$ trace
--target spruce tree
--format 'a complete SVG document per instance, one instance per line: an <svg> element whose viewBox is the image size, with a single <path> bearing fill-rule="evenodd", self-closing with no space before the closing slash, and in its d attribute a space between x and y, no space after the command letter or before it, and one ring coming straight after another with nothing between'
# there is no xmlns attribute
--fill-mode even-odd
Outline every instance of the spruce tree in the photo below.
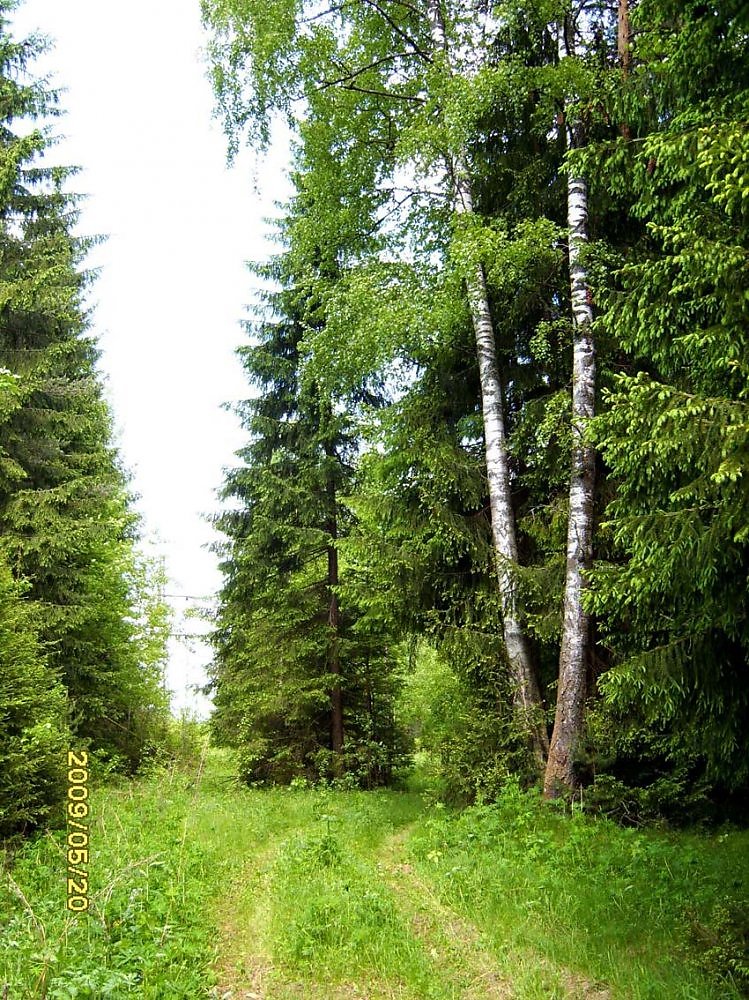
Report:
<svg viewBox="0 0 749 1000"><path fill-rule="evenodd" d="M159 683L163 652L150 643L149 624L137 610L143 603L143 577L136 552L137 526L124 474L111 443L111 417L103 397L84 299L90 279L82 264L89 243L75 235L76 198L64 190L75 171L47 165L52 141L46 123L56 109L56 95L31 78L30 64L40 47L36 41L13 42L3 16L0 37L0 76L3 100L0 110L0 149L4 161L0 182L0 362L18 376L19 398L0 426L0 446L3 458L0 486L0 532L3 556L34 612L33 619L51 678L63 682L71 724L78 736L130 767L136 767L162 722L167 705ZM2 16L13 6L3 2Z"/></svg>
<svg viewBox="0 0 749 1000"><path fill-rule="evenodd" d="M596 437L617 484L617 496L606 511L605 525L617 548L613 560L596 568L593 603L616 654L616 663L601 684L622 732L645 725L666 747L661 773L686 756L724 783L736 786L747 779L745 743L749 722L745 677L749 644L746 609L747 529L747 389L746 197L749 184L746 122L749 96L747 5L644 0L632 11L632 69L616 93L611 115L628 123L627 135L589 151L583 158L602 195L627 204L642 233L619 258L610 284L602 290L602 329L632 355L634 363L617 378L596 423Z"/></svg>
<svg viewBox="0 0 749 1000"><path fill-rule="evenodd" d="M387 779L393 754L391 701L385 656L365 634L356 633L357 610L341 598L346 574L339 551L352 519L344 499L351 486L357 444L347 409L304 376L300 346L308 323L316 321L314 303L295 281L295 258L289 252L258 272L281 287L267 296L268 317L248 327L257 342L239 351L250 380L260 394L238 407L251 441L240 454L244 464L229 474L222 494L232 506L215 521L229 539L221 549L225 577L214 639L216 652L213 670L215 696L214 731L219 740L239 747L245 779L287 781L296 775L338 777L345 771L367 784Z"/></svg>

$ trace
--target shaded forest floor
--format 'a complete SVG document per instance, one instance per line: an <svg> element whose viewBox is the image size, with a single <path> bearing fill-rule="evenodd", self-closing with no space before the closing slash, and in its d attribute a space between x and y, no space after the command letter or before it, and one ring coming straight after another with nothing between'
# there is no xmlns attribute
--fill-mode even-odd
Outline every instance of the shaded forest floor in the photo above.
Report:
<svg viewBox="0 0 749 1000"><path fill-rule="evenodd" d="M499 804L457 814L414 793L383 791L369 793L300 788L267 791L242 789L232 778L230 759L213 751L200 772L166 771L134 783L94 788L92 798L91 910L87 916L64 911L64 833L47 833L8 857L0 891L0 982L9 1000L113 997L336 1000L516 998L520 1000L687 998L703 1000L741 997L745 942L743 920L749 884L749 834L736 830L707 835L623 830L605 821L556 813L512 788Z"/></svg>

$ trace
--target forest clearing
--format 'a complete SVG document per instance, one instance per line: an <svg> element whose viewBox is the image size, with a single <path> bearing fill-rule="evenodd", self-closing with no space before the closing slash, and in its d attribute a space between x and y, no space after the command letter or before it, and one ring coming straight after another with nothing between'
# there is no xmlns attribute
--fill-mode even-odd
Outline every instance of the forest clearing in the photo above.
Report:
<svg viewBox="0 0 749 1000"><path fill-rule="evenodd" d="M749 833L698 835L627 829L577 813L545 811L538 797L509 787L496 803L456 814L428 794L404 791L337 791L327 788L246 789L235 782L235 762L224 752L211 751L200 762L163 769L149 777L93 789L89 913L66 913L59 871L64 865L63 836L54 831L20 849L14 860L13 881L0 892L0 976L10 1000L141 997L153 999L204 998L280 1000L459 1000L645 1000L651 998L706 1000L741 997L740 987L715 974L740 961L741 941L729 933L732 915L749 888Z"/></svg>

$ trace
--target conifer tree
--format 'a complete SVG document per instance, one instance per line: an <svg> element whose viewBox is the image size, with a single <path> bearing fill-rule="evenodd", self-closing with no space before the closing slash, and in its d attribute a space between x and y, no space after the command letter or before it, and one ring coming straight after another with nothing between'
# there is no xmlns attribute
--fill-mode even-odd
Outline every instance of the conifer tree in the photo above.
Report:
<svg viewBox="0 0 749 1000"><path fill-rule="evenodd" d="M356 445L350 415L315 383L304 378L300 346L307 324L315 321L314 303L295 282L295 257L289 252L258 272L281 287L268 295L268 319L248 327L258 340L240 351L249 377L260 394L238 408L251 440L240 454L244 464L229 474L223 491L233 508L217 517L217 525L229 538L221 549L225 576L214 639L216 651L213 673L216 709L212 723L218 739L239 747L246 779L284 781L298 775L333 777L347 772L368 784L387 778L393 753L391 696L387 659L362 627L357 633L357 609L343 599L346 572L338 551L352 519L343 499L352 482ZM295 212L303 213L304 195L299 192Z"/></svg>
<svg viewBox="0 0 749 1000"><path fill-rule="evenodd" d="M642 0L631 12L633 41L630 73L614 94L611 117L628 122L628 133L580 155L599 193L626 205L641 227L618 260L611 283L601 293L603 330L633 356L635 363L618 376L595 423L597 440L617 482L617 495L605 513L605 525L617 547L614 558L597 566L592 604L616 653L616 663L601 683L622 732L634 723L663 736L673 760L686 750L695 761L706 761L712 778L736 786L748 777L744 747L749 719L744 679L749 649L746 612L747 322L746 260L747 250L746 198L749 187L746 117L749 100L747 5L737 2L706 4L678 0Z"/></svg>
<svg viewBox="0 0 749 1000"><path fill-rule="evenodd" d="M36 41L13 42L4 15L0 37L0 72L4 98L0 115L0 149L4 164L0 179L0 361L18 376L19 398L0 426L0 445L3 457L0 487L0 532L3 556L34 612L33 621L49 674L64 684L71 724L78 735L131 768L136 766L163 721L166 705L160 682L165 639L152 643L151 624L142 617L144 579L135 550L137 526L123 473L111 443L111 418L103 396L83 298L90 279L82 265L89 243L75 236L76 199L64 190L74 171L46 165L51 142L45 122L56 110L56 96L31 77L30 64L41 45ZM156 625L160 612L152 606L151 623ZM13 6L3 2L0 16Z"/></svg>

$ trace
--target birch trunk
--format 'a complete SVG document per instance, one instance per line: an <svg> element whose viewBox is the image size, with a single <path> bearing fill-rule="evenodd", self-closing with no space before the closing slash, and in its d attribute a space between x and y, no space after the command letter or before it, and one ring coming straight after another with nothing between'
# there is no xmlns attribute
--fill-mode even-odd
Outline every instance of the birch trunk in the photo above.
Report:
<svg viewBox="0 0 749 1000"><path fill-rule="evenodd" d="M585 440L586 425L594 414L595 390L595 356L588 274L580 255L588 239L588 204L586 183L582 177L569 176L568 184L569 261L573 323L572 454L562 639L560 652L558 693L554 726L544 784L544 793L549 799L574 789L577 783L574 767L574 756L583 733L590 638L590 619L583 606L582 598L586 584L584 575L592 563L593 501L595 478L595 451Z"/></svg>
<svg viewBox="0 0 749 1000"><path fill-rule="evenodd" d="M549 747L548 736L542 716L542 702L529 642L518 618L516 588L513 571L518 562L518 553L514 513L512 505L502 389L499 377L495 338L483 265L477 263L466 279L468 299L476 340L480 377L487 471L493 539L498 573L498 586L502 611L504 643L513 679L515 704L521 724L526 731L539 771L543 772ZM473 214L473 194L470 176L464 156L448 156L448 168L453 178L454 211L460 214ZM449 49L439 0L427 0L428 14L434 51L443 54L449 68Z"/></svg>
<svg viewBox="0 0 749 1000"><path fill-rule="evenodd" d="M341 670L339 650L339 638L338 634L340 622L339 608L337 595L331 591L328 621L331 631L331 636L329 648L329 671L335 678L331 693L331 746L334 753L341 754L344 741L343 714L343 704L341 684ZM328 580L331 587L338 585L338 557L336 548L332 545L328 550Z"/></svg>

